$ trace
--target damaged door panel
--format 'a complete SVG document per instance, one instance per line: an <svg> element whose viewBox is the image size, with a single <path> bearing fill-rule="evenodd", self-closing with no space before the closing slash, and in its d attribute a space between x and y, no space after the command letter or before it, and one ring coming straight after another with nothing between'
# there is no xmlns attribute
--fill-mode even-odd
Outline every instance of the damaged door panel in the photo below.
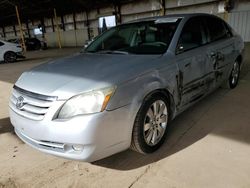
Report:
<svg viewBox="0 0 250 188"><path fill-rule="evenodd" d="M208 46L207 53L210 60L210 65L205 69L210 69L211 72L212 70L214 75L215 81L215 85L216 87L220 86L223 81L229 76L228 73L230 72L231 66L230 66L236 57L234 52L235 50L233 36L229 29L222 21L216 18L212 17L206 17L205 20L207 28L208 38L210 44Z"/></svg>
<svg viewBox="0 0 250 188"><path fill-rule="evenodd" d="M179 76L179 87L179 91L181 98L181 106L184 106L195 101L204 95L205 91L206 74L205 65L207 60L206 57L206 47L202 45L206 44L206 39L204 36L202 22L200 18L193 18L188 21L184 27L181 34L178 44L176 52L177 53L176 58L176 62L178 66L180 75Z"/></svg>

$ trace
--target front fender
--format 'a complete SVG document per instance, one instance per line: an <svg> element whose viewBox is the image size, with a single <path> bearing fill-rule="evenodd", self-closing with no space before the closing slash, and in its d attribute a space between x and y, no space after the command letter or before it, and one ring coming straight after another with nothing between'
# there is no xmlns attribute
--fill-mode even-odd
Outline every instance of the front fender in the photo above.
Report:
<svg viewBox="0 0 250 188"><path fill-rule="evenodd" d="M114 110L119 108L123 106L129 106L128 113L124 114L129 120L134 121L144 99L147 95L153 91L160 89L166 89L171 95L171 101L173 105L175 104L174 98L178 96L178 92L176 92L177 85L176 76L177 71L174 64L171 66L166 66L162 67L157 70L150 71L133 79L131 79L121 84L117 85L117 88L108 105L106 110ZM126 128L125 133L126 131L128 136L127 140L131 140L132 132L133 128L133 124L132 124ZM175 106L172 108L173 109L175 109Z"/></svg>
<svg viewBox="0 0 250 188"><path fill-rule="evenodd" d="M113 110L127 105L132 104L131 107L132 107L131 111L136 112L138 111L144 98L150 93L155 90L160 89L164 89L168 90L170 94L176 93L173 91L175 90L176 82L175 78L173 74L168 74L164 71L162 72L157 70L154 70L139 76L126 82L122 84L117 86L117 89L110 102L107 108L107 110ZM164 72L164 75L168 75L169 76L162 76L163 72Z"/></svg>

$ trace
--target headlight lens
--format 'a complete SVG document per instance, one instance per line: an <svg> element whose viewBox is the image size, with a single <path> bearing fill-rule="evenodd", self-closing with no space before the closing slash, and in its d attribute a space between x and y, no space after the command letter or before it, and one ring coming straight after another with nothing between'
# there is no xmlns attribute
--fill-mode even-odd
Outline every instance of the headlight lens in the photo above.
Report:
<svg viewBox="0 0 250 188"><path fill-rule="evenodd" d="M111 88L106 88L99 90L81 94L73 97L67 101L66 102L61 109L58 115L58 119L67 119L77 115L89 114L93 113L102 112L106 107L109 101L115 90L115 87L109 87Z"/></svg>

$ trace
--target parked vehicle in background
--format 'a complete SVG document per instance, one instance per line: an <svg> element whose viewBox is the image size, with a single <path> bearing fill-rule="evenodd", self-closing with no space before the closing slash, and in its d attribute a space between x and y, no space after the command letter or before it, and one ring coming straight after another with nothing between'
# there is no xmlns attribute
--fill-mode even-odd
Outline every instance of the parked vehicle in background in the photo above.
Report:
<svg viewBox="0 0 250 188"><path fill-rule="evenodd" d="M230 88L236 88L243 60L244 44L240 36L233 31L228 24L218 17L206 14L183 14L160 17L147 18L114 27L105 32L90 43L83 53L41 65L22 74L15 84L9 105L10 117L16 133L23 141L35 148L47 153L67 158L88 161L93 161L130 148L138 152L145 154L154 152L162 145L167 136L169 122L182 112L203 98L223 84Z"/></svg>
<svg viewBox="0 0 250 188"><path fill-rule="evenodd" d="M25 38L25 42L26 48L28 51L37 50L41 49L42 45L41 41L39 39L35 38ZM21 40L19 39L10 39L7 41L19 44L21 44Z"/></svg>
<svg viewBox="0 0 250 188"><path fill-rule="evenodd" d="M25 38L25 43L27 50L37 50L41 49L41 41L39 39L35 38Z"/></svg>
<svg viewBox="0 0 250 188"><path fill-rule="evenodd" d="M9 63L14 62L19 58L25 58L23 54L23 50L21 46L19 44L7 42L2 40L0 40L0 62L4 62L2 61Z"/></svg>

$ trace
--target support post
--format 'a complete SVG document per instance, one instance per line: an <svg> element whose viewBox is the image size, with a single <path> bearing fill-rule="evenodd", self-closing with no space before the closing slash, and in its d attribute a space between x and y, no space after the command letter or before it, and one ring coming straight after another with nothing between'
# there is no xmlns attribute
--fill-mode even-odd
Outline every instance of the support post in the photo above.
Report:
<svg viewBox="0 0 250 188"><path fill-rule="evenodd" d="M19 13L18 8L19 7L15 6L17 19L18 21L19 26L20 30L21 39L22 43L22 46L25 52L26 52L26 48L25 43L23 32L21 22Z"/></svg>
<svg viewBox="0 0 250 188"><path fill-rule="evenodd" d="M228 20L228 16L229 12L228 14L228 8L227 7L229 3L229 0L227 0L225 1L225 5L224 8L225 6L224 10L225 9L224 13L223 18L227 23Z"/></svg>
<svg viewBox="0 0 250 188"><path fill-rule="evenodd" d="M121 24L122 22L121 9L121 5L118 1L118 3L114 3L114 7L115 13L114 11L116 18L116 24Z"/></svg>
<svg viewBox="0 0 250 188"><path fill-rule="evenodd" d="M55 32L54 21L53 20L53 16L51 19L52 28L53 32Z"/></svg>
<svg viewBox="0 0 250 188"><path fill-rule="evenodd" d="M3 33L3 37L6 38L5 27L3 25L2 29Z"/></svg>
<svg viewBox="0 0 250 188"><path fill-rule="evenodd" d="M31 37L30 30L28 20L26 20L26 24L27 32L30 39Z"/></svg>
<svg viewBox="0 0 250 188"><path fill-rule="evenodd" d="M75 19L76 16L74 11L73 15L73 19L74 29L75 31L77 29L76 24L76 17Z"/></svg>
<svg viewBox="0 0 250 188"><path fill-rule="evenodd" d="M42 47L40 48L45 49L47 48L46 37L45 38L46 29L44 21L44 17L42 17L41 20L42 34Z"/></svg>
<svg viewBox="0 0 250 188"><path fill-rule="evenodd" d="M57 16L56 10L54 7L54 13L56 28L57 32L58 46L60 49L62 48L61 43L61 38L59 28Z"/></svg>
<svg viewBox="0 0 250 188"><path fill-rule="evenodd" d="M89 16L88 18L89 14L88 16L88 12L86 9L86 20L87 30L88 36L88 40L91 40L90 29Z"/></svg>
<svg viewBox="0 0 250 188"><path fill-rule="evenodd" d="M161 15L164 16L166 14L165 1L166 0L160 0L161 6Z"/></svg>
<svg viewBox="0 0 250 188"><path fill-rule="evenodd" d="M223 17L226 22L228 21L228 14L229 14L227 10L226 12L225 10L224 15Z"/></svg>
<svg viewBox="0 0 250 188"><path fill-rule="evenodd" d="M74 11L73 13L73 20L74 28L75 40L76 48L77 46L77 36L76 32L77 28L76 23L76 15Z"/></svg>
<svg viewBox="0 0 250 188"><path fill-rule="evenodd" d="M44 33L46 33L46 29L44 21L44 20L43 16L40 21L41 21L42 31Z"/></svg>
<svg viewBox="0 0 250 188"><path fill-rule="evenodd" d="M17 36L17 30L16 32L15 22L13 25L13 28L15 36Z"/></svg>
<svg viewBox="0 0 250 188"><path fill-rule="evenodd" d="M61 15L61 19L62 27L63 31L65 31L65 25L63 15Z"/></svg>

